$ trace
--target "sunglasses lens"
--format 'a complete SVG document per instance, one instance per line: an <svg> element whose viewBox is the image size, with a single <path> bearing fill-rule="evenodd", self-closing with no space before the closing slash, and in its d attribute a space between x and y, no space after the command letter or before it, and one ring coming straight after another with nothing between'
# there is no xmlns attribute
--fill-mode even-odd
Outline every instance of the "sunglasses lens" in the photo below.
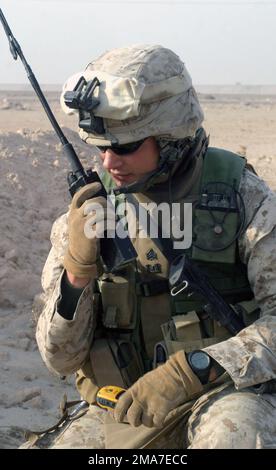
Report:
<svg viewBox="0 0 276 470"><path fill-rule="evenodd" d="M110 149L111 150L118 155L124 155L135 152L143 143L145 139L143 139L143 140L126 144L115 146L117 145L111 146L98 146L98 148L101 152L105 152Z"/></svg>

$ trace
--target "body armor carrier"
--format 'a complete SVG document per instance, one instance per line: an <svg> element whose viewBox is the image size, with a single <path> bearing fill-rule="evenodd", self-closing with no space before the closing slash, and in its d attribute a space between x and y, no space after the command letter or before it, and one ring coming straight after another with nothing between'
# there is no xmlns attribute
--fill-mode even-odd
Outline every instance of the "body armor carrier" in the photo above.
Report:
<svg viewBox="0 0 276 470"><path fill-rule="evenodd" d="M90 355L85 365L77 374L77 385L82 397L90 403L94 402L98 387L112 383L119 386L128 387L142 375L158 363L154 355L160 345L167 354L171 354L181 349L188 351L199 349L226 339L231 335L203 311L201 298L195 294L188 296L182 293L174 297L170 295L167 277L148 273L136 262L116 274L104 275L98 280L94 308L98 315L98 325L96 330ZM247 278L246 267L239 258L238 249L238 239L244 229L245 217L245 210L242 199L238 191L243 170L246 164L246 159L231 152L210 147L205 153L196 202L193 206L193 241L191 247L184 252L202 268L212 284L229 304L234 306L237 313L242 316L244 323L248 325L257 319L259 312ZM157 249L153 246L146 252L150 264L156 256ZM158 311L160 305L167 313L159 318ZM143 243L153 243L150 239ZM152 330L156 331L156 338Z"/></svg>

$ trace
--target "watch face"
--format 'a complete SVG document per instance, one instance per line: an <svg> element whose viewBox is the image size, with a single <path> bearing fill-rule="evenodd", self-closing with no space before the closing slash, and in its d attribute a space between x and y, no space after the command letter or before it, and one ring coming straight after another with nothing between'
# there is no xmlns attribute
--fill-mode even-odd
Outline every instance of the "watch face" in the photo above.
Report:
<svg viewBox="0 0 276 470"><path fill-rule="evenodd" d="M205 352L201 351L195 351L191 354L190 359L190 361L192 365L195 369L202 370L203 370L207 369L210 365L210 358Z"/></svg>

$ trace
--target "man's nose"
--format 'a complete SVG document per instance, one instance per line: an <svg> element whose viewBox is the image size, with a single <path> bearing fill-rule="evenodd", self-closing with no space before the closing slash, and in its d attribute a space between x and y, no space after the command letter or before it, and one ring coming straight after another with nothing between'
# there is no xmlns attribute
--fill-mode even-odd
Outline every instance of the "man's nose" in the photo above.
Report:
<svg viewBox="0 0 276 470"><path fill-rule="evenodd" d="M108 149L104 154L103 161L103 165L106 170L111 170L120 168L122 164L122 160L120 156L119 156L114 152L110 149Z"/></svg>

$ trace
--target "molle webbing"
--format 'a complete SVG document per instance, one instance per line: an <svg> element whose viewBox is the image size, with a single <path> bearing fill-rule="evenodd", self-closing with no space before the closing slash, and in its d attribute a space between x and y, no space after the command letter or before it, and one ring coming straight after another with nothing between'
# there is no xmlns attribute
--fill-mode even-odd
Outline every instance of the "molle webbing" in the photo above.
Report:
<svg viewBox="0 0 276 470"><path fill-rule="evenodd" d="M240 189L239 188L242 172L246 164L246 159L232 152L225 150L217 148L209 147L205 155L204 160L202 177L201 182L201 186L202 188L207 184L211 182L222 182L230 185L236 190Z"/></svg>

